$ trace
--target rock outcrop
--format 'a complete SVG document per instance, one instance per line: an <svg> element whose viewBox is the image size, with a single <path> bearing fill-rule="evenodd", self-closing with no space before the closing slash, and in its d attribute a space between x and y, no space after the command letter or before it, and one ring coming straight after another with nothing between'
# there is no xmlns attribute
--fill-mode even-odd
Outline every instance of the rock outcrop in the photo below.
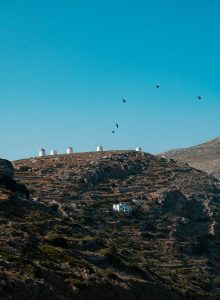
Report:
<svg viewBox="0 0 220 300"><path fill-rule="evenodd" d="M6 178L13 178L14 174L13 166L12 163L7 160L3 159L0 159L0 180L4 180Z"/></svg>
<svg viewBox="0 0 220 300"><path fill-rule="evenodd" d="M0 189L1 187L4 189L9 190L12 192L21 193L19 194L25 195L29 200L30 195L28 190L24 184L17 183L13 178L14 174L14 169L12 163L7 160L3 159L0 159Z"/></svg>

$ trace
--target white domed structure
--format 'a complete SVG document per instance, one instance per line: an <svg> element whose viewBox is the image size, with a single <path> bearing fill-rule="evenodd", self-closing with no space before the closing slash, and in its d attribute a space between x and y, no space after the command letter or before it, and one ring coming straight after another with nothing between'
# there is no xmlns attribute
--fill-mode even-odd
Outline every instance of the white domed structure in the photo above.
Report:
<svg viewBox="0 0 220 300"><path fill-rule="evenodd" d="M140 147L136 147L136 149L134 149L138 152L141 152L142 150L142 148Z"/></svg>
<svg viewBox="0 0 220 300"><path fill-rule="evenodd" d="M46 155L46 152L44 148L41 148L39 152L39 157L42 157Z"/></svg>
<svg viewBox="0 0 220 300"><path fill-rule="evenodd" d="M50 153L50 155L57 155L57 151L55 150L51 150Z"/></svg>
<svg viewBox="0 0 220 300"><path fill-rule="evenodd" d="M96 148L97 152L102 152L103 150L103 146L102 147L101 145L97 146L97 150Z"/></svg>
<svg viewBox="0 0 220 300"><path fill-rule="evenodd" d="M73 148L72 147L68 147L66 153L68 154L72 154L73 152Z"/></svg>

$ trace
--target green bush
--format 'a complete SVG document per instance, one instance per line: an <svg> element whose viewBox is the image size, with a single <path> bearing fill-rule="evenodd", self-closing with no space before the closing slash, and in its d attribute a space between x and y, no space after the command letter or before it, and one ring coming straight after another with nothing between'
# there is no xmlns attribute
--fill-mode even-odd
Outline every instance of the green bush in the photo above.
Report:
<svg viewBox="0 0 220 300"><path fill-rule="evenodd" d="M21 257L17 256L6 248L2 246L0 246L0 257L1 255L4 259L12 261L18 261L21 259L19 258Z"/></svg>
<svg viewBox="0 0 220 300"><path fill-rule="evenodd" d="M111 254L111 250L108 248L103 248L105 249L101 249L98 253L98 255L103 256L107 256Z"/></svg>
<svg viewBox="0 0 220 300"><path fill-rule="evenodd" d="M30 275L35 276L36 272L36 268L31 264L29 263L25 265L24 266L23 268L24 272L25 272L29 274Z"/></svg>
<svg viewBox="0 0 220 300"><path fill-rule="evenodd" d="M72 285L76 286L81 284L81 280L77 279L79 278L75 278L69 277L71 278L68 278L64 281L67 283L71 285Z"/></svg>
<svg viewBox="0 0 220 300"><path fill-rule="evenodd" d="M220 286L220 276L218 276L213 279L213 283L218 286Z"/></svg>
<svg viewBox="0 0 220 300"><path fill-rule="evenodd" d="M71 264L73 266L81 266L81 267L85 266L85 262L81 259L79 257L78 259L67 254L66 254L64 250L47 244L44 244L39 246L40 251L50 259L58 263L67 262Z"/></svg>
<svg viewBox="0 0 220 300"><path fill-rule="evenodd" d="M54 231L49 231L45 238L48 242L54 246L60 247L62 248L66 248L68 245L68 243L66 239L62 237L57 233Z"/></svg>
<svg viewBox="0 0 220 300"><path fill-rule="evenodd" d="M51 245L45 244L44 245L40 245L39 248L43 254L47 255L48 258L57 262L65 262L72 261L72 257L65 254L65 252L60 249L57 248Z"/></svg>

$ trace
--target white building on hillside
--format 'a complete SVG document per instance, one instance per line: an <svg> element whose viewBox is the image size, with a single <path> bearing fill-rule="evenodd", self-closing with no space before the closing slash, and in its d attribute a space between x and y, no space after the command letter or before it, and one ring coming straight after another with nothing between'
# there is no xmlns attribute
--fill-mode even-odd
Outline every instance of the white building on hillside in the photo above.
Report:
<svg viewBox="0 0 220 300"><path fill-rule="evenodd" d="M97 152L103 151L103 146L97 146Z"/></svg>
<svg viewBox="0 0 220 300"><path fill-rule="evenodd" d="M140 147L136 147L136 151L139 152L143 151L142 150L142 148Z"/></svg>
<svg viewBox="0 0 220 300"><path fill-rule="evenodd" d="M72 147L68 147L67 150L66 154L67 153L68 154L72 154L73 152L73 148Z"/></svg>
<svg viewBox="0 0 220 300"><path fill-rule="evenodd" d="M55 150L51 150L50 153L50 155L57 155L57 151Z"/></svg>
<svg viewBox="0 0 220 300"><path fill-rule="evenodd" d="M118 204L113 204L113 210L119 212L126 214L128 214L128 215L132 213L133 209L131 205L124 203L125 204L121 203L120 203Z"/></svg>
<svg viewBox="0 0 220 300"><path fill-rule="evenodd" d="M44 148L41 148L39 152L39 157L42 157L46 155L46 152Z"/></svg>

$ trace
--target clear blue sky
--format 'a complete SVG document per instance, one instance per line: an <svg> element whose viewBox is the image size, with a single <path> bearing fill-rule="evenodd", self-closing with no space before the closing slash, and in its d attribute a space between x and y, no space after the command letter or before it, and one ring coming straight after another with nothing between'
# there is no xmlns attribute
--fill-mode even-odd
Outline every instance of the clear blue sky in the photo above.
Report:
<svg viewBox="0 0 220 300"><path fill-rule="evenodd" d="M45 147L48 151L54 148L63 153L68 145L72 145L75 151L92 151L100 143L107 149L133 149L139 145L147 152L156 153L175 147L186 147L202 142L220 135L220 0L90 0L0 0L0 7L0 134L0 157L15 159L36 155L40 147ZM116 121L121 127L114 136L111 132ZM157 82L161 85L160 90L153 87ZM196 99L199 94L204 98L201 102ZM128 99L126 105L121 102L122 98Z"/></svg>

